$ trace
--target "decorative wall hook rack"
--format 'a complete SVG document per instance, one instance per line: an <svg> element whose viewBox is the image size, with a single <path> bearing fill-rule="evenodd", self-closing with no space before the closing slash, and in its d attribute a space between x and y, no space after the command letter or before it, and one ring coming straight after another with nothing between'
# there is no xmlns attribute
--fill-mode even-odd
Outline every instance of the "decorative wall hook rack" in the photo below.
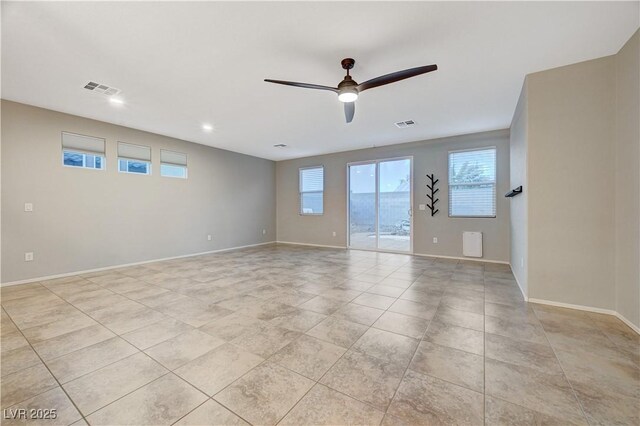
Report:
<svg viewBox="0 0 640 426"><path fill-rule="evenodd" d="M440 189L435 187L439 180L435 178L434 174L427 174L426 176L429 180L431 184L427 183L427 187L431 192L425 195L429 198L431 203L427 205L431 212L431 216L434 216L439 210L434 205L440 200L434 196Z"/></svg>
<svg viewBox="0 0 640 426"><path fill-rule="evenodd" d="M518 187L513 189L504 196L510 198L515 196L523 192L522 186L520 186Z"/></svg>

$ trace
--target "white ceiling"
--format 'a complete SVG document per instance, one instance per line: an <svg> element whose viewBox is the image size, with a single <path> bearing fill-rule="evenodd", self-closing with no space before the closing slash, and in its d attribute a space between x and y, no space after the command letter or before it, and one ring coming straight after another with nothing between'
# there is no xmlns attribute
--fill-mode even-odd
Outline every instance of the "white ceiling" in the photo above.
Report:
<svg viewBox="0 0 640 426"><path fill-rule="evenodd" d="M203 144L276 160L509 127L525 74L616 53L639 26L639 2L525 2L293 3L160 3L108 2L102 3L2 2L2 98L145 130ZM335 86L344 76L339 60L351 56L357 61L352 75L358 83L389 72L436 63L440 70L363 93L357 101L354 122L346 125L342 105L333 93L281 86L262 82L265 77ZM114 107L102 96L82 88L90 80L120 88L126 105ZM414 128L397 129L393 122L410 119L418 123ZM202 132L201 123L212 123L216 129L210 133ZM278 143L288 144L287 148L273 148Z"/></svg>

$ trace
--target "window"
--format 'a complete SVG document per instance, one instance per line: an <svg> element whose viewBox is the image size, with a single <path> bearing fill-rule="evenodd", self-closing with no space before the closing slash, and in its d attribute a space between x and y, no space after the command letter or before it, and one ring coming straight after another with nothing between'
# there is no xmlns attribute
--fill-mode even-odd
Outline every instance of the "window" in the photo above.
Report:
<svg viewBox="0 0 640 426"><path fill-rule="evenodd" d="M105 166L105 139L80 135L66 132L62 132L62 162L64 166L99 170L103 170Z"/></svg>
<svg viewBox="0 0 640 426"><path fill-rule="evenodd" d="M449 152L449 217L496 217L496 148L485 148L484 149Z"/></svg>
<svg viewBox="0 0 640 426"><path fill-rule="evenodd" d="M323 198L324 176L324 169L322 165L318 167L302 168L299 171L300 210L300 214L307 215L319 215L323 214Z"/></svg>
<svg viewBox="0 0 640 426"><path fill-rule="evenodd" d="M118 142L118 168L119 172L136 174L151 175L151 148L149 147Z"/></svg>
<svg viewBox="0 0 640 426"><path fill-rule="evenodd" d="M187 154L165 150L161 150L161 176L167 177L182 178L187 179Z"/></svg>

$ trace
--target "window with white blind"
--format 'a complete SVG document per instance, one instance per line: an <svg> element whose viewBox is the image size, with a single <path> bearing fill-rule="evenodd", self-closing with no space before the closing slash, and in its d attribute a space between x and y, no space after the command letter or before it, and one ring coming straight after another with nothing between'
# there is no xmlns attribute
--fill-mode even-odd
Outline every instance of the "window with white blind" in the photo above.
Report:
<svg viewBox="0 0 640 426"><path fill-rule="evenodd" d="M161 150L161 167L160 172L162 177L170 177L187 179L187 154L165 150Z"/></svg>
<svg viewBox="0 0 640 426"><path fill-rule="evenodd" d="M103 170L105 167L105 139L94 137L75 134L66 132L62 132L62 162L64 166L98 170Z"/></svg>
<svg viewBox="0 0 640 426"><path fill-rule="evenodd" d="M496 149L492 147L474 150L458 151L449 152L448 172L449 190L449 217L496 217Z"/></svg>
<svg viewBox="0 0 640 426"><path fill-rule="evenodd" d="M126 173L147 175L151 175L151 148L146 146L137 145L120 142L118 142L118 168L119 172Z"/></svg>
<svg viewBox="0 0 640 426"><path fill-rule="evenodd" d="M305 215L319 215L323 214L323 201L324 179L324 170L323 166L318 166L299 169L299 182L300 204L300 214Z"/></svg>

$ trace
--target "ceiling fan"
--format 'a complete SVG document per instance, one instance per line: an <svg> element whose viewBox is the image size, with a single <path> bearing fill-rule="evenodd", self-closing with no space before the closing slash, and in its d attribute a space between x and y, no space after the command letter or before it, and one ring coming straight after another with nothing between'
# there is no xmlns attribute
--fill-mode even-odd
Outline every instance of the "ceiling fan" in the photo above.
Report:
<svg viewBox="0 0 640 426"><path fill-rule="evenodd" d="M338 84L337 88L327 86L312 84L287 81L268 79L263 80L267 82L304 88L333 91L338 94L338 99L344 103L346 122L350 123L353 119L355 111L355 102L360 92L370 89L399 81L405 79L437 70L437 64L412 68L388 74L374 78L359 84L352 79L349 72L355 65L355 60L351 58L346 58L341 61L342 67L347 73L343 80Z"/></svg>

